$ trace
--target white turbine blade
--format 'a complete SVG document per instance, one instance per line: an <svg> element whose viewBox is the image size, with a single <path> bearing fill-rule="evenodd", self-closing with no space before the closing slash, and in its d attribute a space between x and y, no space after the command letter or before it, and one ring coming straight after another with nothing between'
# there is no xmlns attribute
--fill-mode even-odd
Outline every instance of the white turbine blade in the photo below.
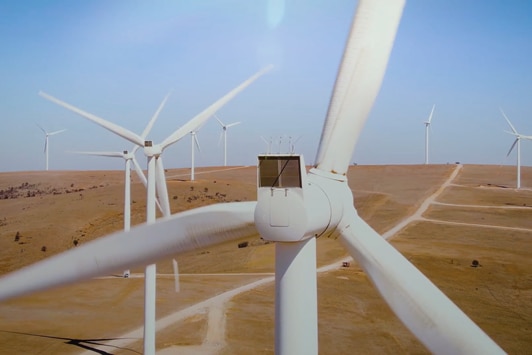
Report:
<svg viewBox="0 0 532 355"><path fill-rule="evenodd" d="M137 158L132 158L135 169L136 172L139 178L145 187L147 187L147 179L137 160L135 159Z"/></svg>
<svg viewBox="0 0 532 355"><path fill-rule="evenodd" d="M435 104L434 104L429 117L428 122L429 126L431 124L432 116L433 118L433 113L435 108Z"/></svg>
<svg viewBox="0 0 532 355"><path fill-rule="evenodd" d="M356 13L336 81L323 130L316 160L316 167L322 171L340 174L345 174L350 163L354 147L381 85L404 5L404 0L380 1L360 1Z"/></svg>
<svg viewBox="0 0 532 355"><path fill-rule="evenodd" d="M516 138L509 150L507 154L508 157L518 142L519 140L519 138Z"/></svg>
<svg viewBox="0 0 532 355"><path fill-rule="evenodd" d="M112 132L137 145L144 146L144 139L132 132L118 125L103 119L80 109L56 98L41 91L39 95L57 104L74 112L91 121Z"/></svg>
<svg viewBox="0 0 532 355"><path fill-rule="evenodd" d="M227 128L235 126L239 124L241 124L240 120L239 122L236 122L229 124L226 126Z"/></svg>
<svg viewBox="0 0 532 355"><path fill-rule="evenodd" d="M117 157L124 158L124 153L122 152L107 152L103 151L101 152L81 151L73 151L69 153L71 153L85 155L99 156L112 157Z"/></svg>
<svg viewBox="0 0 532 355"><path fill-rule="evenodd" d="M0 278L0 301L46 289L116 272L121 272L127 268L151 264L159 260L172 257L185 252L257 234L254 224L254 210L257 202L240 202L210 205L176 214L166 219L161 219L152 224L145 224L132 228L129 232L121 231L72 249L6 275Z"/></svg>
<svg viewBox="0 0 532 355"><path fill-rule="evenodd" d="M55 131L47 134L50 136L55 135L63 132L67 130L68 129L63 129L61 130Z"/></svg>
<svg viewBox="0 0 532 355"><path fill-rule="evenodd" d="M204 124L211 116L243 90L261 76L270 70L273 66L271 65L258 72L210 106L197 115L164 140L161 144L162 149L164 149L182 138L192 131L196 130Z"/></svg>
<svg viewBox="0 0 532 355"><path fill-rule="evenodd" d="M221 144L224 132L223 129L220 133L218 142L218 146Z"/></svg>
<svg viewBox="0 0 532 355"><path fill-rule="evenodd" d="M157 110L150 120L148 124L145 128L141 135L142 138L145 139L151 130L160 113L165 105L167 100L171 93L170 91L165 97L159 106Z"/></svg>
<svg viewBox="0 0 532 355"><path fill-rule="evenodd" d="M46 153L47 149L48 138L47 137L45 138L44 151L42 152Z"/></svg>
<svg viewBox="0 0 532 355"><path fill-rule="evenodd" d="M360 218L353 209L349 223L341 232L341 241L355 260L360 264L388 304L398 317L410 330L431 352L439 354L497 354L505 352L474 323L427 278L400 253Z"/></svg>
<svg viewBox="0 0 532 355"><path fill-rule="evenodd" d="M223 122L218 118L216 114L214 114L215 119L217 120L222 127L223 128L225 128L225 126Z"/></svg>
<svg viewBox="0 0 532 355"><path fill-rule="evenodd" d="M164 169L162 158L161 156L156 159L156 187L158 198L159 204L160 202L161 211L165 217L169 217L171 214L167 188Z"/></svg>
<svg viewBox="0 0 532 355"><path fill-rule="evenodd" d="M517 135L518 135L518 132L517 131L508 118L502 109L501 107L500 110L503 116L511 128L514 134Z"/></svg>
<svg viewBox="0 0 532 355"><path fill-rule="evenodd" d="M36 124L42 131L45 135L47 134L46 130L40 126L40 125L36 123Z"/></svg>
<svg viewBox="0 0 532 355"><path fill-rule="evenodd" d="M197 134L194 134L193 137L195 144L199 152L200 151L201 153L201 150L197 136Z"/></svg>

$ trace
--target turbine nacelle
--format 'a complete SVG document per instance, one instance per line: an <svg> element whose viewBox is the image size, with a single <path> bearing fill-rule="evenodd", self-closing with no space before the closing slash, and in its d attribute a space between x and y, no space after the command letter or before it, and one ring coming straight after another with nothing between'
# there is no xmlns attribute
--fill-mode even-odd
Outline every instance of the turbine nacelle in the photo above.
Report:
<svg viewBox="0 0 532 355"><path fill-rule="evenodd" d="M146 157L159 157L162 153L163 148L161 144L155 144L154 145L152 141L145 141L144 144L144 153Z"/></svg>
<svg viewBox="0 0 532 355"><path fill-rule="evenodd" d="M348 204L352 204L352 197L345 178L335 174L326 174L316 169L312 169L307 176L303 156L291 154L269 154L258 156L258 186L257 205L254 213L255 225L264 240L276 242L295 242L330 234L334 232L343 215L344 205L343 201L348 200Z"/></svg>

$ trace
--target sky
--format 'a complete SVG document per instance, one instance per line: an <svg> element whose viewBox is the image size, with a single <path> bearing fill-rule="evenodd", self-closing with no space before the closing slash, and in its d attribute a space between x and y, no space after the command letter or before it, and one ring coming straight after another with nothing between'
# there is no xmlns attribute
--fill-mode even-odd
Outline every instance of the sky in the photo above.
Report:
<svg viewBox="0 0 532 355"><path fill-rule="evenodd" d="M0 172L45 170L44 135L37 125L49 131L67 130L49 139L49 170L123 170L124 162L120 159L75 155L72 151L131 151L132 144L89 121L39 96L40 90L96 115L140 134L166 94L172 93L148 138L159 143L186 122L267 64L274 64L274 69L256 81L218 112L218 116L224 123L243 122L228 129L228 165L255 165L257 155L269 149L261 137L273 141L272 152L288 152L289 139L296 140L295 151L304 155L306 163L313 163L341 57L357 1L337 0L180 0L153 0L29 1L1 0L0 6L0 119L2 124L0 146ZM532 2L457 0L438 1L412 0L407 2L381 90L355 149L352 161L358 164L423 164L424 158L425 122L435 104L430 137L430 162L441 164L459 162L470 164L516 164L516 151L505 157L515 138L505 132L509 127L499 111L500 106L520 133L532 135L532 68L530 62L532 55ZM219 166L223 164L223 147L220 143L221 126L211 118L197 134L201 149L196 155L196 166ZM191 167L191 137L187 136L164 151L165 168ZM532 166L532 141L522 141L522 165ZM145 168L143 153L139 151L137 158Z"/></svg>

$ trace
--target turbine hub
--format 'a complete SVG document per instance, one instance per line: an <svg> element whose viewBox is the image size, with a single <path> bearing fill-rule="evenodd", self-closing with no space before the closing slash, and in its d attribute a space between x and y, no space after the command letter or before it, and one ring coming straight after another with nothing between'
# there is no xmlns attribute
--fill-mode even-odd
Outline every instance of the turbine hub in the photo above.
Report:
<svg viewBox="0 0 532 355"><path fill-rule="evenodd" d="M331 180L312 174L307 178L303 156L291 154L268 154L258 156L258 188L257 205L255 211L255 225L264 240L278 242L297 242L313 237L319 237L328 231L330 226L335 227L338 222L332 220L333 215L330 199L319 180Z"/></svg>

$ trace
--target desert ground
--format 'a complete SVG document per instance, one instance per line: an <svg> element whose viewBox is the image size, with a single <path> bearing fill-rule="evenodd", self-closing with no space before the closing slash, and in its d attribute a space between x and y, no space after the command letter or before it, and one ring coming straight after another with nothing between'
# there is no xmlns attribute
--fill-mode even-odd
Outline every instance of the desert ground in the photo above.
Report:
<svg viewBox="0 0 532 355"><path fill-rule="evenodd" d="M429 278L509 354L532 353L532 167L522 168L522 189L515 190L515 166L441 165L351 166L348 175L357 211L373 228L389 237L389 241ZM158 353L209 354L271 354L274 350L274 248L256 234L245 239L177 256L180 274L180 291L176 293L171 259L157 263L157 312L158 318L157 347ZM0 276L123 228L123 171L49 171L0 173ZM132 277L124 280L119 269L115 274L26 296L0 303L0 354L142 354L143 296L143 271L141 267L132 269ZM429 352L396 318L360 268L353 261L348 268L340 265L349 257L338 241L331 238L319 238L317 262L322 269L318 272L319 352L323 354L367 353L394 354L423 354ZM172 213L208 204L256 200L256 167L205 167L196 170L196 181L189 181L189 169L169 169L166 174ZM132 176L132 224L145 221L145 188ZM238 242L248 241L248 247L238 249ZM395 227L412 215L403 228ZM474 259L480 266L471 267Z"/></svg>

